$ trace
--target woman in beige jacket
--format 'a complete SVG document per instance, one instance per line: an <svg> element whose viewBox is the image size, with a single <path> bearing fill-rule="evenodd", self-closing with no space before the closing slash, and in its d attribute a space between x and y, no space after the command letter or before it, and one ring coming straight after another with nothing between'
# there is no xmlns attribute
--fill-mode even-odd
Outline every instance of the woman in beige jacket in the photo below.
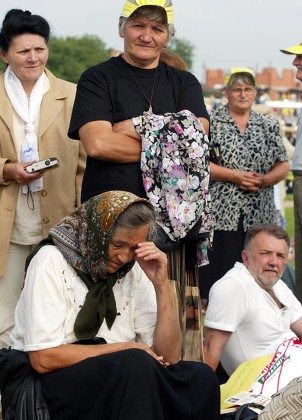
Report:
<svg viewBox="0 0 302 420"><path fill-rule="evenodd" d="M14 310L23 285L25 260L33 246L48 234L48 230L65 215L80 204L80 191L85 162L85 156L80 142L70 140L67 135L67 131L75 95L76 85L57 78L45 68L48 57L48 43L50 32L48 22L43 18L26 11L12 9L5 17L0 34L1 59L7 64L6 72L0 76L0 95L1 99L0 114L0 251L0 348L10 345L10 332L14 323ZM56 156L60 163L58 168L42 173L27 173L25 168L34 161Z"/></svg>

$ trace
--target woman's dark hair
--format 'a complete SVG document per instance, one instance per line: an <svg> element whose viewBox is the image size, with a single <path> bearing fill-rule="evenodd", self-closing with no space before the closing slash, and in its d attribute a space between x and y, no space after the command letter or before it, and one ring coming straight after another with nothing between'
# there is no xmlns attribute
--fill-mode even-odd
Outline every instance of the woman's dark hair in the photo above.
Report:
<svg viewBox="0 0 302 420"><path fill-rule="evenodd" d="M43 17L36 15L31 14L31 12L18 9L12 9L8 11L3 21L0 33L0 48L3 52L7 53L14 37L26 33L34 34L39 35L45 39L46 44L48 43L50 35L50 27L47 21Z"/></svg>

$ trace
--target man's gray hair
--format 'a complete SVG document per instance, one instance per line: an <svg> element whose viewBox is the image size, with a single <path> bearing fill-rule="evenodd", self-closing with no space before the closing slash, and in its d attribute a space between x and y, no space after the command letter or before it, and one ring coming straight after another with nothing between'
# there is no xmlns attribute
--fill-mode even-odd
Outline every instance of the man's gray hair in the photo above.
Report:
<svg viewBox="0 0 302 420"><path fill-rule="evenodd" d="M168 30L169 34L169 38L175 35L175 29L174 24L168 24L166 11L163 7L155 6L141 6L136 10L128 17L121 16L119 19L119 34L122 38L125 26L128 22L137 18L137 16L143 16L153 21L165 24ZM172 6L171 0L166 0L164 7Z"/></svg>
<svg viewBox="0 0 302 420"><path fill-rule="evenodd" d="M283 239L286 243L289 249L290 245L290 240L288 235L286 231L278 225L273 223L269 223L267 224L256 224L251 227L248 231L245 238L244 248L245 250L249 250L251 243L258 234L263 232L274 237L278 239Z"/></svg>

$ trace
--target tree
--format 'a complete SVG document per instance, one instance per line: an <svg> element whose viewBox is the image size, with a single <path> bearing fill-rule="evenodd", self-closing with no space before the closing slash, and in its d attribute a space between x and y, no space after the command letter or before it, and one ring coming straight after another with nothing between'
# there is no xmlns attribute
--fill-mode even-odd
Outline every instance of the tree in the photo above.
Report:
<svg viewBox="0 0 302 420"><path fill-rule="evenodd" d="M96 36L89 35L85 35L82 37L76 37L58 38L54 37L50 42L49 47L49 57L47 67L50 70L58 77L72 82L77 83L79 78L83 71L90 67L106 60L110 57L111 49L107 49L105 43Z"/></svg>
<svg viewBox="0 0 302 420"><path fill-rule="evenodd" d="M107 48L105 43L95 35L85 35L81 37L53 37L49 43L49 57L47 67L50 70L58 77L71 82L77 83L80 76L87 68L104 61L110 58L112 48ZM188 66L188 70L192 68L193 58L193 52L194 46L189 41L182 39L172 38L167 49L181 56ZM6 65L0 61L0 73L6 69Z"/></svg>
<svg viewBox="0 0 302 420"><path fill-rule="evenodd" d="M192 68L193 60L193 54L194 46L191 42L184 39L178 38L172 38L168 45L167 49L179 55L185 62L186 63L189 70Z"/></svg>
<svg viewBox="0 0 302 420"><path fill-rule="evenodd" d="M85 35L81 37L52 37L49 43L49 58L47 64L47 68L51 71L58 77L71 82L77 83L80 76L85 69L106 60L110 57L112 49L106 47L105 43L96 36L90 35ZM0 59L0 73L5 72L6 66Z"/></svg>
<svg viewBox="0 0 302 420"><path fill-rule="evenodd" d="M4 63L0 58L0 74L4 72L5 72L6 68L6 64L4 64Z"/></svg>

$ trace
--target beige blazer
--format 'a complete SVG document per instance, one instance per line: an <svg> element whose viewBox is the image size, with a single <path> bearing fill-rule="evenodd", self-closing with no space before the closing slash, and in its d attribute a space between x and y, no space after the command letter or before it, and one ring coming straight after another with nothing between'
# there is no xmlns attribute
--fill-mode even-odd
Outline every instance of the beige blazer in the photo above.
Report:
<svg viewBox="0 0 302 420"><path fill-rule="evenodd" d="M46 70L46 74L50 82L50 90L44 95L41 107L39 129L38 128L39 159L55 156L60 160L60 167L45 173L43 179L43 189L40 193L42 228L43 226L43 237L47 236L49 229L68 213L80 204L80 198L82 179L86 162L86 156L80 141L71 140L67 135L76 89L76 85L55 77L50 71ZM13 126L13 110L4 88L4 77L3 73L0 77L0 278L5 275L7 256L13 226L18 195L20 186L15 181L6 183L3 179L3 169L6 161L18 161L13 139L14 135Z"/></svg>

